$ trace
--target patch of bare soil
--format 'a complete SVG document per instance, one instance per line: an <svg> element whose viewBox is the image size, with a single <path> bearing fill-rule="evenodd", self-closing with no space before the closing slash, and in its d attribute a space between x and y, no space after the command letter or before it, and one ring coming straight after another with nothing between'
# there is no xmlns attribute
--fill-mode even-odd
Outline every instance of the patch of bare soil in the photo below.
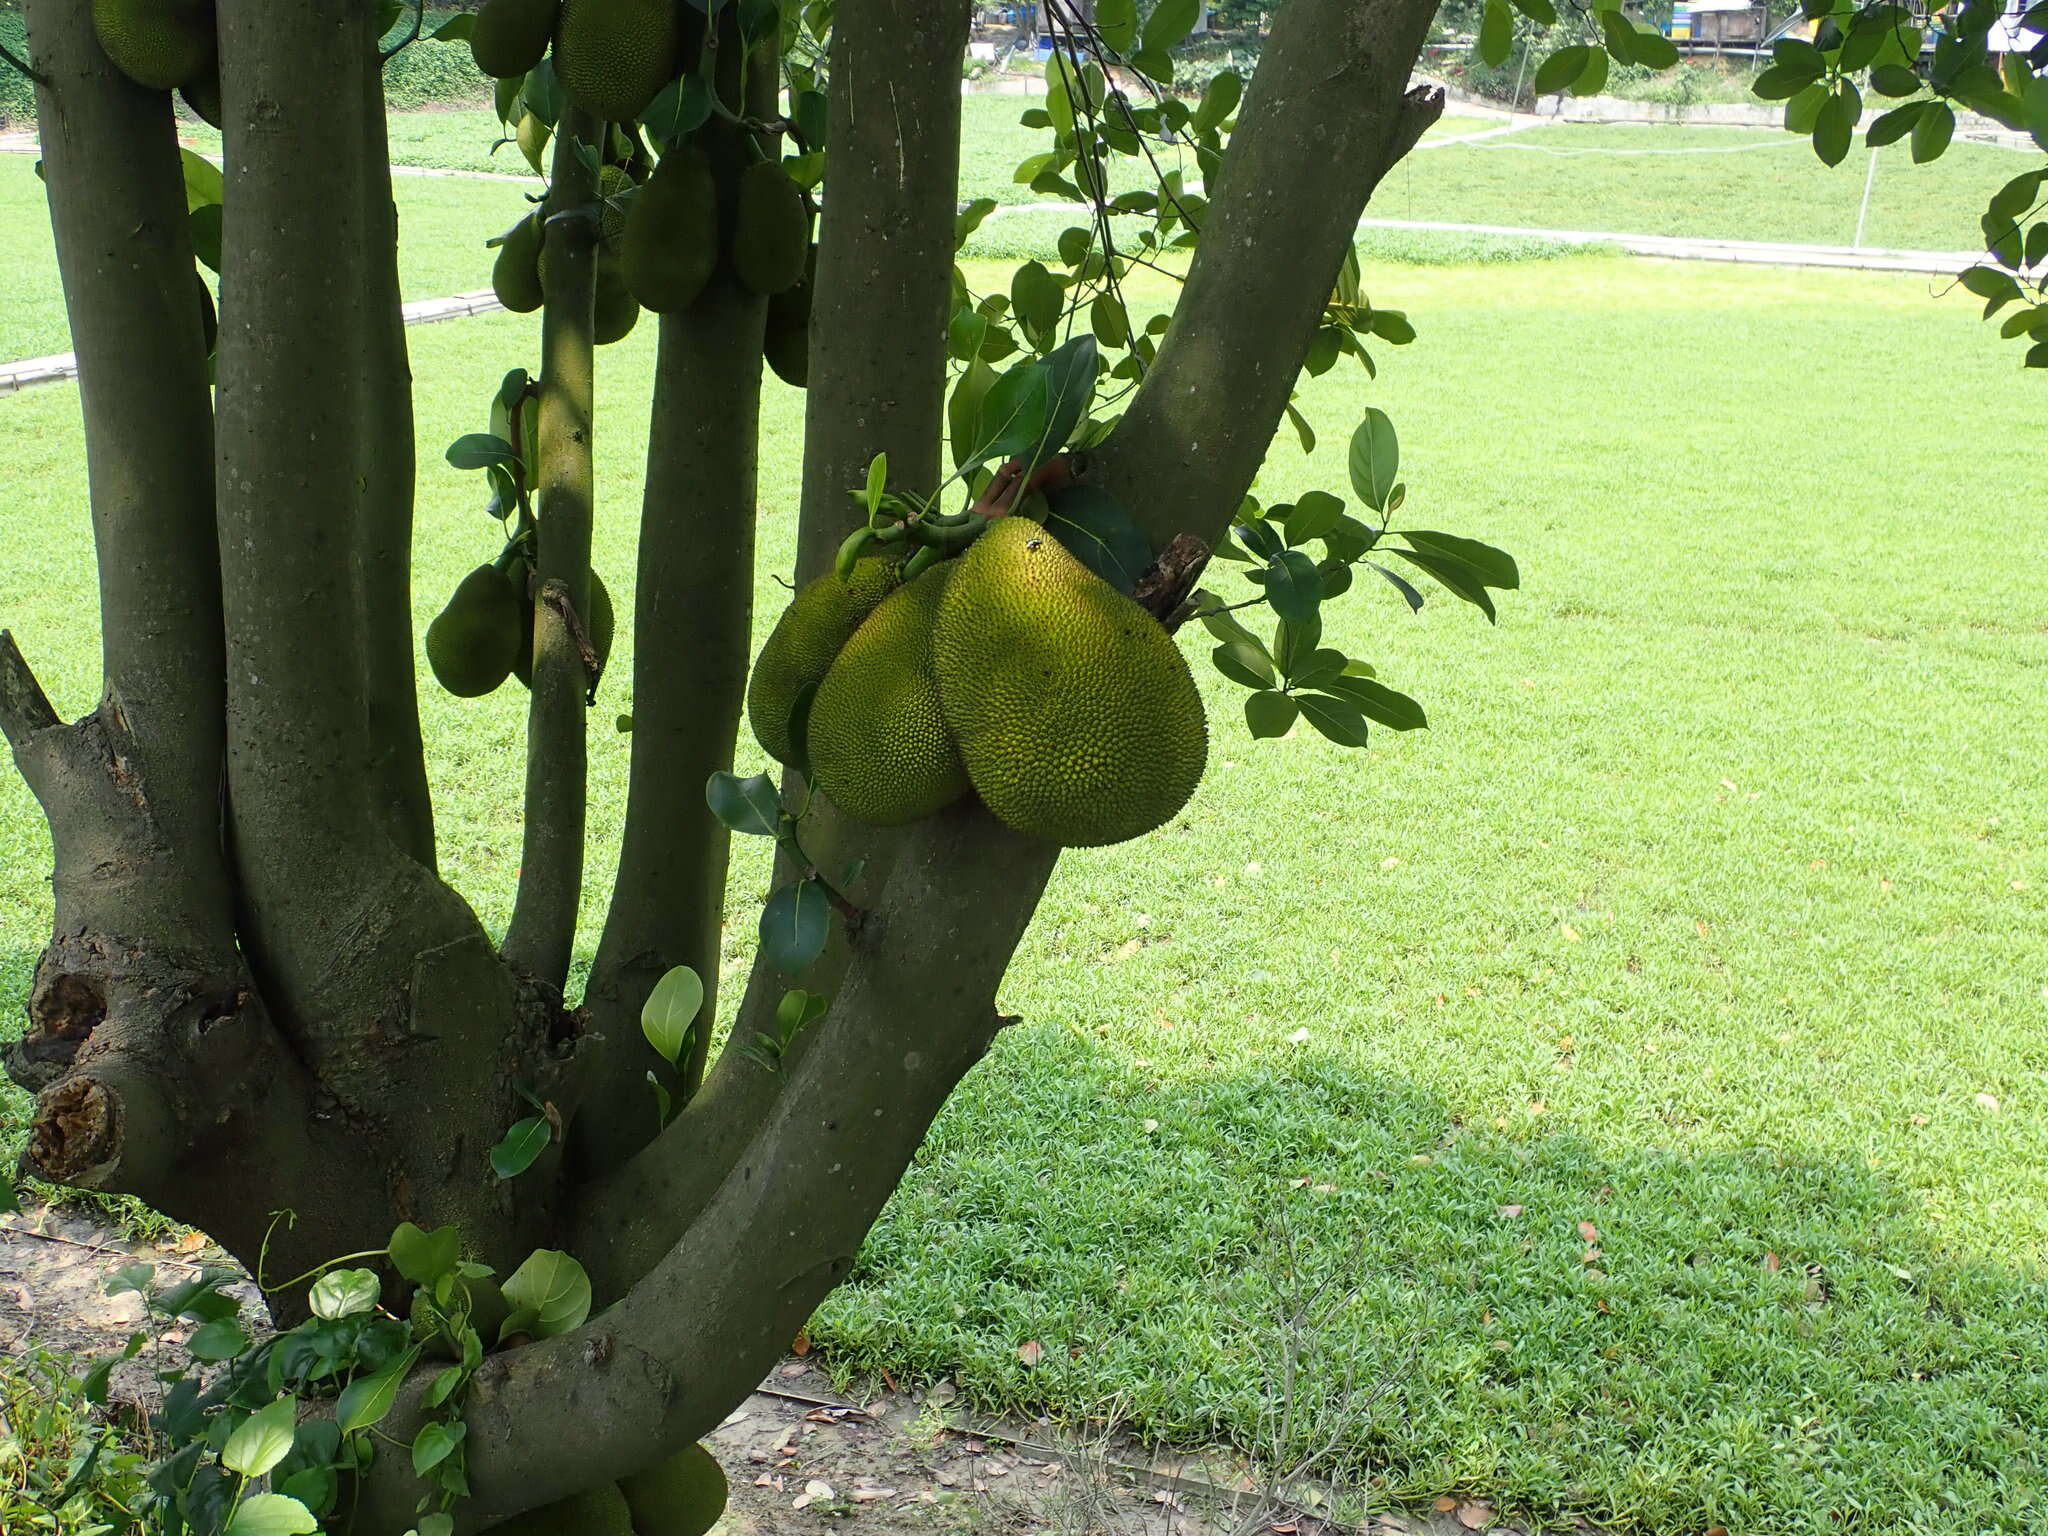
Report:
<svg viewBox="0 0 2048 1536"><path fill-rule="evenodd" d="M1438 1501L1447 1508L1339 1521L1316 1517L1343 1509L1341 1492L1307 1485L1286 1490L1294 1502L1278 1503L1234 1453L1164 1455L1112 1435L1080 1439L1047 1425L974 1420L958 1407L950 1382L921 1392L884 1389L841 1396L813 1363L787 1360L706 1441L728 1473L733 1497L716 1536L1270 1536L1467 1536L1475 1530L1522 1536L1520 1528L1499 1524L1483 1501ZM87 1361L118 1352L145 1320L139 1297L106 1295L108 1279L128 1264L153 1263L161 1284L233 1262L195 1235L171 1243L130 1242L81 1212L46 1207L0 1219L0 1350L18 1354L39 1346ZM146 1402L155 1388L149 1351L117 1369L112 1388L116 1401ZM229 1288L252 1329L264 1326L260 1294L247 1278Z"/></svg>

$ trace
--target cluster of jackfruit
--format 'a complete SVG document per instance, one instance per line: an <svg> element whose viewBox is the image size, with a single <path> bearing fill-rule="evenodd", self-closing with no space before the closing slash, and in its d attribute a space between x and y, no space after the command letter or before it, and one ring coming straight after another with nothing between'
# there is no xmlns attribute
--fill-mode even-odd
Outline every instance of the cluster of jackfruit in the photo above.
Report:
<svg viewBox="0 0 2048 1536"><path fill-rule="evenodd" d="M801 713L811 777L842 812L875 825L899 825L929 816L971 791L1013 829L1069 847L1123 842L1164 824L1188 802L1206 767L1207 723L1191 672L1172 638L1151 614L1090 571L1038 523L1016 515L998 519L956 560L941 562L904 583L901 564L871 555L857 562L848 581L829 573L798 592L763 648L748 692L749 721L765 749L785 763L798 757L791 729Z"/></svg>
<svg viewBox="0 0 2048 1536"><path fill-rule="evenodd" d="M533 569L524 546L514 544L497 563L480 565L462 579L449 601L427 628L424 645L432 674L445 690L458 697L479 697L493 692L511 676L531 687L536 607L531 592ZM615 635L616 617L610 594L596 571L591 572L585 631L600 671L608 659Z"/></svg>
<svg viewBox="0 0 2048 1536"><path fill-rule="evenodd" d="M616 1485L608 1485L524 1514L493 1528L492 1536L705 1536L723 1515L730 1493L723 1470L704 1446L694 1444L681 1453Z"/></svg>
<svg viewBox="0 0 2048 1536"><path fill-rule="evenodd" d="M610 149L623 163L602 170L596 340L602 345L628 333L642 308L664 315L688 308L723 268L745 287L770 299L765 355L780 377L799 385L807 380L813 209L807 195L772 158L733 173L721 173L701 146L687 139L673 145L651 169L635 135L612 128ZM556 79L571 100L612 125L630 125L643 114L698 48L706 22L698 8L672 0L484 0L469 38L478 67L496 78L515 81L552 55ZM532 312L543 303L544 218L538 210L502 239L492 279L499 299L514 312ZM549 130L530 111L518 121L516 141L538 172Z"/></svg>
<svg viewBox="0 0 2048 1536"><path fill-rule="evenodd" d="M218 128L221 117L214 0L91 0L95 31L110 61L127 76L149 89L166 91L176 89L195 113Z"/></svg>

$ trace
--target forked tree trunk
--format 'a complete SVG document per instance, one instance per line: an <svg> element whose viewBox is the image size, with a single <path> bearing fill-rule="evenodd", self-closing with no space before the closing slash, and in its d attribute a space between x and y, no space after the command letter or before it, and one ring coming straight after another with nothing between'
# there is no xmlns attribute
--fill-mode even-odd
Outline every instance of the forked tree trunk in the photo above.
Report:
<svg viewBox="0 0 2048 1536"><path fill-rule="evenodd" d="M138 1193L252 1262L277 1209L300 1217L270 1238L273 1273L382 1243L395 1222L456 1223L473 1253L504 1268L541 1243L574 1251L611 1307L575 1333L489 1357L468 1399L466 1532L635 1469L715 1427L838 1281L951 1091L999 1032L995 993L1057 856L967 803L899 832L835 823L819 835L865 870L848 893L865 915L805 980L833 1001L773 1073L735 1051L686 1058L671 1086L686 1103L657 1136L636 1019L653 982L678 963L715 978L727 837L704 809L704 777L731 763L748 647L763 302L726 279L662 324L635 597L634 753L620 870L583 1006L563 1008L583 878L585 669L574 631L588 602L592 499L591 230L572 216L592 192L566 116L554 166L541 402L547 527L538 575L524 866L513 927L500 948L436 870L421 756L405 574L411 533L411 429L369 0L219 0L228 182L217 399L210 402L170 104L113 71L78 0L27 0L50 197L79 362L101 583L106 693L93 714L61 724L11 640L0 641L0 724L53 829L57 917L9 1070L40 1093L28 1167L59 1182ZM1217 538L1252 482L1370 191L1442 105L1405 88L1434 0L1292 0L1245 102L1178 317L1118 431L1086 463L1154 538ZM798 573L817 572L859 515L846 495L880 451L905 491L939 480L965 10L958 0L840 0L831 57L831 181L817 279ZM548 1102L565 1134L521 1179L496 1180L484 1153L524 1108L522 1091ZM384 1456L361 1486L356 1531L391 1536L411 1525L418 1486L401 1456ZM784 982L758 967L731 1029L739 1041L768 1026ZM730 177L738 130L718 127L711 151Z"/></svg>

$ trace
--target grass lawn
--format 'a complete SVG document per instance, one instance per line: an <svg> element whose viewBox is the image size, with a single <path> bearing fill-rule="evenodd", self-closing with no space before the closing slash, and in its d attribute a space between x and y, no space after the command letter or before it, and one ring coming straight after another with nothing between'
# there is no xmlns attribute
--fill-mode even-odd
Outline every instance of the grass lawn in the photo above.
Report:
<svg viewBox="0 0 2048 1536"><path fill-rule="evenodd" d="M1870 156L1860 149L1834 170L1817 161L1807 140L1773 129L1639 125L1557 124L1463 144L1446 144L1413 152L1385 179L1368 211L1379 217L1846 245L1853 240ZM1969 251L1982 245L1978 218L1989 195L2030 164L2025 156L1991 146L1958 141L1938 162L1916 167L1903 146L1881 150L1863 238L1866 246Z"/></svg>
<svg viewBox="0 0 2048 1536"><path fill-rule="evenodd" d="M1957 517L1951 488L2037 435L2039 396L1963 300L1931 300L1924 279L1672 267L1597 256L1493 266L1368 266L1368 291L1415 319L1419 343L1382 352L1373 398L1400 423L1411 518L1513 549L1526 576L1497 628L1445 601L1412 618L1393 595L1362 586L1332 614L1343 644L1428 705L1434 729L1345 753L1312 736L1252 743L1233 687L1211 676L1212 771L1185 816L1143 843L1068 857L1003 992L1024 1019L962 1090L814 1336L842 1369L953 1376L984 1406L1117 1416L1159 1434L1257 1443L1285 1238L1301 1277L1338 1273L1341 1306L1305 1348L1306 1394L1345 1415L1340 1471L1401 1502L1452 1491L1644 1529L1788 1533L2033 1531L2027 1488L2048 1484L2048 810L2037 791L2048 742L2048 502L2017 459L2001 502ZM0 609L67 714L91 705L96 661L75 393L60 387L0 401L10 467ZM532 359L535 321L501 315L412 333L421 409L418 623L495 544L474 481L439 464L507 366ZM513 884L522 692L458 703L426 688L426 726L447 871L500 926ZM626 598L653 328L604 353L598 565ZM46 838L26 791L0 775L0 1006L14 1019L47 921ZM769 385L758 625L774 618L796 501L800 397ZM1341 442L1368 389L1343 369L1303 395L1330 444L1310 462L1283 436L1261 493L1342 487ZM596 714L588 943L612 872L626 745L601 724L631 705L618 664ZM744 964L765 871L750 845L733 872L729 964ZM1904 409L1933 357L1971 415ZM1782 410L1790 369L1831 409L1822 431ZM19 1135L19 1096L0 1100L0 1156ZM1346 1398L1352 1372L1389 1389L1371 1408Z"/></svg>

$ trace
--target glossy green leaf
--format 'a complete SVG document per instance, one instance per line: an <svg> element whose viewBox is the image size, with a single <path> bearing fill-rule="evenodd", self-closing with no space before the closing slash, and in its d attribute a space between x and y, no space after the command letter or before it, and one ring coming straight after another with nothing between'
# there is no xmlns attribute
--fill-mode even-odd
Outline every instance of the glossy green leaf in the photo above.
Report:
<svg viewBox="0 0 2048 1536"><path fill-rule="evenodd" d="M1519 568L1513 557L1501 550L1476 540L1432 531L1403 530L1400 535L1417 548L1430 550L1458 560L1469 566L1485 586L1514 591L1520 587Z"/></svg>
<svg viewBox="0 0 2048 1536"><path fill-rule="evenodd" d="M458 1421L453 1424L435 1421L422 1426L411 1447L411 1460L415 1475L423 1477L451 1455L466 1435L467 1425Z"/></svg>
<svg viewBox="0 0 2048 1536"><path fill-rule="evenodd" d="M1935 100L1927 103L1926 108L1913 124L1911 135L1911 159L1917 164L1927 163L1940 157L1952 139L1956 123L1953 110L1946 101Z"/></svg>
<svg viewBox="0 0 2048 1536"><path fill-rule="evenodd" d="M345 1436L379 1423L391 1410L399 1389L422 1350L416 1344L392 1359L376 1372L354 1379L343 1390L335 1407L335 1423Z"/></svg>
<svg viewBox="0 0 2048 1536"><path fill-rule="evenodd" d="M300 1499L278 1493L260 1493L243 1498L225 1527L224 1536L307 1536L319 1530L319 1521Z"/></svg>
<svg viewBox="0 0 2048 1536"><path fill-rule="evenodd" d="M1848 153L1860 113L1860 104L1850 95L1837 90L1821 105L1811 131L1811 139L1816 155L1828 166L1838 166Z"/></svg>
<svg viewBox="0 0 2048 1536"><path fill-rule="evenodd" d="M1919 118L1933 102L1927 101L1915 101L1888 111L1876 118L1866 134L1866 144L1872 148L1880 148L1897 141L1910 132Z"/></svg>
<svg viewBox="0 0 2048 1536"><path fill-rule="evenodd" d="M332 1320L354 1316L372 1311L377 1306L382 1287L376 1271L365 1268L333 1269L321 1276L310 1289L308 1305L316 1318Z"/></svg>
<svg viewBox="0 0 2048 1536"><path fill-rule="evenodd" d="M218 204L224 202L224 177L220 168L191 150L181 148L180 155L188 212L207 204Z"/></svg>
<svg viewBox="0 0 2048 1536"><path fill-rule="evenodd" d="M1368 725L1365 717L1357 705L1349 700L1318 693L1303 693L1295 697L1303 716L1320 734L1334 742L1347 747L1364 747L1368 740Z"/></svg>
<svg viewBox="0 0 2048 1536"><path fill-rule="evenodd" d="M1325 539L1336 530L1344 515L1344 502L1327 492L1311 491L1301 496L1283 520L1287 544L1299 546L1318 539Z"/></svg>
<svg viewBox="0 0 2048 1536"><path fill-rule="evenodd" d="M1013 309L1028 333L1039 336L1049 335L1057 329L1064 309L1065 287L1043 263L1034 260L1021 264L1013 274L1010 291Z"/></svg>
<svg viewBox="0 0 2048 1536"><path fill-rule="evenodd" d="M1265 588L1268 600L1276 612L1291 624L1300 626L1318 622L1322 588L1321 577L1316 565L1309 555L1298 549L1286 549L1269 563Z"/></svg>
<svg viewBox="0 0 2048 1536"><path fill-rule="evenodd" d="M1376 511L1383 510L1399 475L1399 442L1392 422L1385 412L1369 406L1351 441L1349 456L1349 471L1353 489L1363 502Z"/></svg>
<svg viewBox="0 0 2048 1536"><path fill-rule="evenodd" d="M1137 0L1098 0L1095 13L1095 23L1098 34L1106 47L1116 53L1127 53L1136 41L1138 34L1138 13Z"/></svg>
<svg viewBox="0 0 2048 1536"><path fill-rule="evenodd" d="M492 434L478 433L459 437L446 451L446 461L455 468L467 470L480 469L492 464L516 462L519 457L517 450L508 442Z"/></svg>
<svg viewBox="0 0 2048 1536"><path fill-rule="evenodd" d="M649 994L641 1011L641 1026L648 1043L673 1067L679 1060L705 999L704 983L698 973L690 966L675 966L663 975Z"/></svg>
<svg viewBox="0 0 2048 1536"><path fill-rule="evenodd" d="M1494 68L1502 66L1510 56L1512 49L1513 18L1507 0L1486 0L1478 29L1477 50L1482 61Z"/></svg>
<svg viewBox="0 0 2048 1536"><path fill-rule="evenodd" d="M1244 92L1244 78L1233 70L1223 70L1213 77L1206 88L1191 120L1191 126L1198 132L1221 128L1239 106Z"/></svg>
<svg viewBox="0 0 2048 1536"><path fill-rule="evenodd" d="M823 953L829 934L830 902L822 883L813 877L786 884L775 891L764 906L759 925L761 958L783 974L795 976L807 969Z"/></svg>
<svg viewBox="0 0 2048 1536"><path fill-rule="evenodd" d="M1151 547L1125 507L1113 495L1098 486L1082 484L1071 487L1049 497L1045 526L1087 569L1127 596L1154 559Z"/></svg>
<svg viewBox="0 0 2048 1536"><path fill-rule="evenodd" d="M1680 56L1678 49L1670 39L1660 32L1638 25L1634 30L1632 45L1634 61L1657 71L1677 65Z"/></svg>
<svg viewBox="0 0 2048 1536"><path fill-rule="evenodd" d="M1162 54L1185 39L1199 20L1203 10L1203 0L1159 0L1142 26L1142 50L1149 54Z"/></svg>
<svg viewBox="0 0 2048 1536"><path fill-rule="evenodd" d="M1245 717L1251 735L1256 738L1267 739L1281 737L1293 726L1298 714L1298 707L1291 696L1277 691L1263 690L1248 695L1245 701Z"/></svg>
<svg viewBox="0 0 2048 1536"><path fill-rule="evenodd" d="M1513 0L1514 8L1522 14L1542 26L1554 26L1557 22L1558 14L1551 0Z"/></svg>
<svg viewBox="0 0 2048 1536"><path fill-rule="evenodd" d="M1338 676L1321 685L1328 693L1354 703L1369 720L1397 731L1427 728L1427 714L1418 702L1369 678L1358 676Z"/></svg>
<svg viewBox="0 0 2048 1536"><path fill-rule="evenodd" d="M1558 49L1543 61L1535 73L1532 89L1537 96L1561 93L1585 72L1592 55L1592 49L1586 45L1572 44Z"/></svg>
<svg viewBox="0 0 2048 1536"><path fill-rule="evenodd" d="M544 1116L532 1116L516 1122L490 1150L488 1157L489 1165L498 1178L510 1180L529 1169L552 1139L552 1126Z"/></svg>
<svg viewBox="0 0 2048 1536"><path fill-rule="evenodd" d="M1887 97L1900 98L1915 95L1922 87L1922 81L1915 71L1908 67L1896 64L1886 64L1878 67L1871 73L1870 82L1874 90Z"/></svg>
<svg viewBox="0 0 2048 1536"><path fill-rule="evenodd" d="M269 1473L290 1451L294 1442L297 1412L297 1401L291 1397L280 1397L243 1420L229 1437L220 1454L221 1464L229 1470L251 1478L261 1477Z"/></svg>
<svg viewBox="0 0 2048 1536"><path fill-rule="evenodd" d="M552 1337L574 1330L588 1318L592 1300L592 1285L582 1265L565 1251L538 1248L505 1280L502 1288L505 1299L513 1308L534 1313L527 1330L536 1339Z"/></svg>
<svg viewBox="0 0 2048 1536"><path fill-rule="evenodd" d="M1494 604L1484 584L1470 566L1461 560L1432 549L1397 549L1392 552L1424 571L1454 595L1480 608L1490 620L1497 621Z"/></svg>
<svg viewBox="0 0 2048 1536"><path fill-rule="evenodd" d="M720 771L713 774L707 782L706 795L708 807L716 819L729 830L744 835L777 837L781 824L781 803L775 784L764 774L742 778L729 772Z"/></svg>
<svg viewBox="0 0 2048 1536"><path fill-rule="evenodd" d="M403 1277L417 1285L428 1285L455 1268L460 1253L460 1233L454 1225L444 1225L428 1233L408 1220L395 1227L387 1246L393 1263Z"/></svg>
<svg viewBox="0 0 2048 1536"><path fill-rule="evenodd" d="M962 248L974 232L979 229L988 216L995 211L998 205L995 199L981 198L971 201L955 218L955 250Z"/></svg>
<svg viewBox="0 0 2048 1536"><path fill-rule="evenodd" d="M1609 55L1601 49L1591 49L1584 70L1571 83L1568 88L1571 94L1582 97L1598 95L1606 88L1609 72Z"/></svg>
<svg viewBox="0 0 2048 1536"><path fill-rule="evenodd" d="M1213 649L1211 659L1216 669L1232 681L1255 690L1271 688L1278 681L1274 664L1263 643L1247 632L1243 638L1231 638Z"/></svg>
<svg viewBox="0 0 2048 1536"><path fill-rule="evenodd" d="M1751 84L1752 94L1765 101L1787 100L1817 81L1823 71L1819 68L1811 68L1778 63L1765 68Z"/></svg>
<svg viewBox="0 0 2048 1536"><path fill-rule="evenodd" d="M187 1352L196 1360L209 1363L233 1359L248 1350L250 1338L236 1317L224 1317L209 1323L196 1330L186 1345Z"/></svg>

